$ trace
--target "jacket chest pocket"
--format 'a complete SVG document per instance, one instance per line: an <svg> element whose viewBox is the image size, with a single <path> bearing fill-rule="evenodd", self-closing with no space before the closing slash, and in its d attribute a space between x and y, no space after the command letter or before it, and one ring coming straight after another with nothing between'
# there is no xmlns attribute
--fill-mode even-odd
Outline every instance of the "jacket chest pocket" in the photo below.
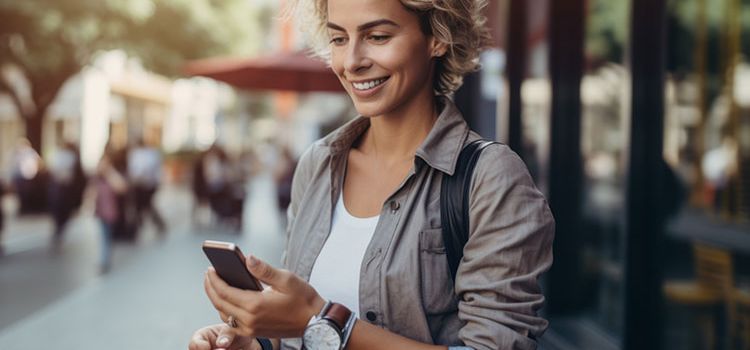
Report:
<svg viewBox="0 0 750 350"><path fill-rule="evenodd" d="M427 315L437 315L441 314L452 313L457 310L457 300L455 296L453 281L450 274L445 248L442 235L442 230L438 228L426 230L420 232L420 250L419 248L421 288L421 293L423 306Z"/></svg>

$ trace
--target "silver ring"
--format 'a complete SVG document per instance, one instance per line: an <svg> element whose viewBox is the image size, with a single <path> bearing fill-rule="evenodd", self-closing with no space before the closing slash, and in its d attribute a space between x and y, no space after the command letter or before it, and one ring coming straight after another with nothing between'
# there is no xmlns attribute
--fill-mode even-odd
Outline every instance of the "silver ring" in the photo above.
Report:
<svg viewBox="0 0 750 350"><path fill-rule="evenodd" d="M237 328L238 326L237 320L236 319L233 315L229 315L227 320L226 323L228 325L232 328Z"/></svg>

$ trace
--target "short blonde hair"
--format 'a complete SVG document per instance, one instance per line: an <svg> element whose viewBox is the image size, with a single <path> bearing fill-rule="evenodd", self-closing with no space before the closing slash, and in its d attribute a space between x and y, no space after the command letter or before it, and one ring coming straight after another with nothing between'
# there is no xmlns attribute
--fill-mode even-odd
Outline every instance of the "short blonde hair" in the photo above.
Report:
<svg viewBox="0 0 750 350"><path fill-rule="evenodd" d="M445 95L455 92L462 84L464 75L479 69L479 53L491 44L490 30L485 25L487 20L482 11L488 0L399 0L404 7L418 15L422 31L427 35L432 35L447 47L446 53L438 59L435 72L434 89L436 94ZM287 13L298 19L300 27L312 37L312 48L315 54L330 63L330 49L328 44L327 21L327 0L292 0Z"/></svg>

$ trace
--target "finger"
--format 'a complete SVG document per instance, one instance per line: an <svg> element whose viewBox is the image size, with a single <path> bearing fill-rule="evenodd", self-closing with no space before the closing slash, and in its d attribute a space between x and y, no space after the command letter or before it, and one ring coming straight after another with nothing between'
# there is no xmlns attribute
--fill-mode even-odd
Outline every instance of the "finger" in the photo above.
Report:
<svg viewBox="0 0 750 350"><path fill-rule="evenodd" d="M245 317L246 313L242 307L231 302L227 299L226 295L232 291L220 290L222 288L215 285L216 281L215 281L207 275L204 284L205 290L209 299L216 309L222 316L222 320L226 321L228 315L233 315L237 318L241 318ZM233 288L225 284L224 289L229 289ZM219 278L219 282L221 282Z"/></svg>
<svg viewBox="0 0 750 350"><path fill-rule="evenodd" d="M211 345L209 341L205 337L203 333L203 329L195 332L191 338L189 346L189 350L211 350Z"/></svg>
<svg viewBox="0 0 750 350"><path fill-rule="evenodd" d="M233 344L236 334L233 328L226 326L228 327L222 327L218 337L217 336L216 345L218 349L227 349Z"/></svg>
<svg viewBox="0 0 750 350"><path fill-rule="evenodd" d="M259 297L259 292L242 290L231 286L224 282L213 269L209 269L206 280L207 280L207 293L209 293L209 288L212 289L213 295L218 296L218 301L223 302L222 305L227 304L236 308L244 310L248 304L252 303L252 299L251 297L257 293ZM228 314L232 314L231 312L227 312Z"/></svg>
<svg viewBox="0 0 750 350"><path fill-rule="evenodd" d="M228 350L261 350L260 344L257 342L256 338L252 337L241 337L237 336L239 337L235 337L234 341Z"/></svg>
<svg viewBox="0 0 750 350"><path fill-rule="evenodd" d="M219 311L219 317L222 322L226 324L228 321L229 315L228 315L223 312Z"/></svg>
<svg viewBox="0 0 750 350"><path fill-rule="evenodd" d="M210 301L216 310L221 314L223 319L225 310L220 302L220 299L216 297L216 293L213 288L213 287L209 281L208 274L207 272L204 281L204 290Z"/></svg>
<svg viewBox="0 0 750 350"><path fill-rule="evenodd" d="M246 260L246 266L251 273L262 282L272 287L276 287L276 289L285 289L285 285L288 281L287 271L277 269L258 258L252 255L249 255Z"/></svg>

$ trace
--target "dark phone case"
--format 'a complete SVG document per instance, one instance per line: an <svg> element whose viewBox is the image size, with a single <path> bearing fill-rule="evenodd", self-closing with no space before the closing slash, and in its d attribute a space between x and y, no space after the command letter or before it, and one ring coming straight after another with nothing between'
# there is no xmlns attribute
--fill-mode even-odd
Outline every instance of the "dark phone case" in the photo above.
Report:
<svg viewBox="0 0 750 350"><path fill-rule="evenodd" d="M247 290L262 290L261 286L255 277L250 274L246 267L242 253L236 247L235 251L224 249L208 247L203 247L204 252L214 267L220 277L228 284L236 288Z"/></svg>

